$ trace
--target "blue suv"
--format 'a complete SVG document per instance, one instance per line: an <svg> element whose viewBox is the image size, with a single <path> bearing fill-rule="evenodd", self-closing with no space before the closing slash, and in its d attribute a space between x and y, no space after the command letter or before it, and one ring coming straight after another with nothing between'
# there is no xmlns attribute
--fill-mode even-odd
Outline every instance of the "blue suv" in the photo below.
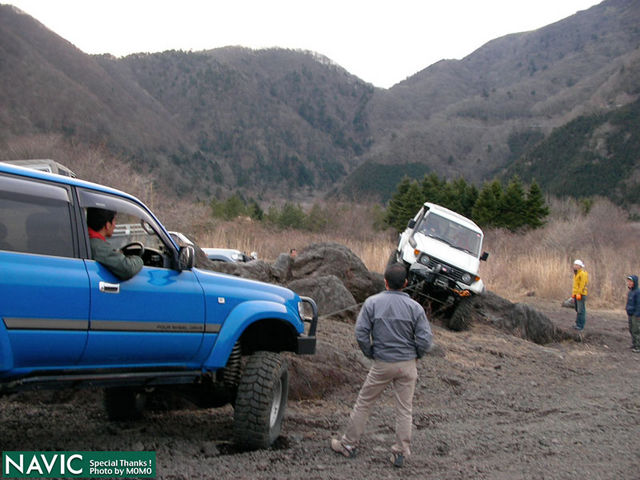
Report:
<svg viewBox="0 0 640 480"><path fill-rule="evenodd" d="M106 411L111 420L141 417L145 394L152 390L175 389L204 407L234 404L234 439L241 448L267 448L279 436L288 394L288 364L280 353L315 354L317 311L314 301L281 287L194 268L194 246L179 247L149 209L136 198L121 191L64 176L35 171L0 163L0 395L28 389L103 386ZM102 265L92 259L86 217L88 207L116 210L118 223L137 227L109 239L126 254L140 255L145 266L130 280L121 281Z"/></svg>

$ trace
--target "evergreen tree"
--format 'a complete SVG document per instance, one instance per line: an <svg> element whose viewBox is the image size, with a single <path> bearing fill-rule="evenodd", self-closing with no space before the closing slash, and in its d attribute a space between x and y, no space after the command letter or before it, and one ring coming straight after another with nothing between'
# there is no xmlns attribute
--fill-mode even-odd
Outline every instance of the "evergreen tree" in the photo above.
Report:
<svg viewBox="0 0 640 480"><path fill-rule="evenodd" d="M307 230L312 231L326 231L330 225L332 220L332 212L328 209L324 209L315 202L311 209L306 218L305 222L305 226Z"/></svg>
<svg viewBox="0 0 640 480"><path fill-rule="evenodd" d="M523 185L519 177L515 175L508 184L500 201L500 224L513 232L523 227L527 221L526 200Z"/></svg>
<svg viewBox="0 0 640 480"><path fill-rule="evenodd" d="M437 203L444 207L454 211L460 212L462 207L461 200L461 195L459 190L459 186L453 182L445 182L442 190L440 199Z"/></svg>
<svg viewBox="0 0 640 480"><path fill-rule="evenodd" d="M399 232L405 229L408 222L417 212L424 202L423 191L415 180L405 177L400 183L396 192L390 199L385 219L386 224L394 228Z"/></svg>
<svg viewBox="0 0 640 480"><path fill-rule="evenodd" d="M439 204L444 206L446 202L446 195L445 191L447 183L445 179L440 179L434 172L429 175L425 175L421 183L422 194L424 199L423 203L428 202Z"/></svg>
<svg viewBox="0 0 640 480"><path fill-rule="evenodd" d="M483 227L489 227L496 226L498 222L500 212L499 207L499 203L502 196L502 187L499 181L495 180L491 183L485 182L472 209L472 214L471 218L479 225Z"/></svg>
<svg viewBox="0 0 640 480"><path fill-rule="evenodd" d="M255 199L251 198L246 206L246 214L251 218L255 220L262 221L264 217L264 212L260 206Z"/></svg>
<svg viewBox="0 0 640 480"><path fill-rule="evenodd" d="M461 176L460 178L448 184L447 190L449 198L447 207L456 212L467 217L471 217L473 206L477 200L478 196L478 192L475 186L468 184Z"/></svg>
<svg viewBox="0 0 640 480"><path fill-rule="evenodd" d="M473 208L477 201L479 196L479 192L476 186L470 183L467 188L463 203L463 213L466 217L471 218L472 214Z"/></svg>
<svg viewBox="0 0 640 480"><path fill-rule="evenodd" d="M295 228L299 229L305 226L305 222L306 216L303 210L300 205L295 204L285 203L279 216L277 224L281 227L286 228Z"/></svg>
<svg viewBox="0 0 640 480"><path fill-rule="evenodd" d="M541 189L535 181L531 184L527 193L520 178L515 175L504 190L501 181L496 179L491 182L485 182L481 191L461 178L454 181L449 181L434 174L424 176L423 180L419 183L407 177L403 178L389 202L384 218L385 224L401 231L405 228L408 220L412 218L425 201L441 205L472 219L482 227L491 227L506 228L513 231L526 227L537 228L543 225L545 217L550 213L544 199Z"/></svg>
<svg viewBox="0 0 640 480"><path fill-rule="evenodd" d="M529 188L526 200L526 224L533 229L541 227L544 223L544 219L549 215L549 209L544 199L541 189L535 180L533 180Z"/></svg>
<svg viewBox="0 0 640 480"><path fill-rule="evenodd" d="M224 217L226 220L230 220L246 214L246 201L237 193L235 193L225 201L224 208Z"/></svg>

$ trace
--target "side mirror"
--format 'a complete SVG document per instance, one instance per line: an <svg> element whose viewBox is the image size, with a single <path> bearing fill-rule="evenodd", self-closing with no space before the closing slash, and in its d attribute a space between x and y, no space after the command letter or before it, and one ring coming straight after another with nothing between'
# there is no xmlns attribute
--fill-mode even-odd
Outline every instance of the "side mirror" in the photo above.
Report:
<svg viewBox="0 0 640 480"><path fill-rule="evenodd" d="M188 245L180 248L178 262L178 267L179 271L187 270L191 270L194 266L195 262L195 250L193 246Z"/></svg>
<svg viewBox="0 0 640 480"><path fill-rule="evenodd" d="M408 223L407 227L410 229L413 229L415 227L416 223L415 219L411 219Z"/></svg>
<svg viewBox="0 0 640 480"><path fill-rule="evenodd" d="M480 258L481 261L486 261L488 259L489 255L489 253L487 252L483 252L483 253Z"/></svg>

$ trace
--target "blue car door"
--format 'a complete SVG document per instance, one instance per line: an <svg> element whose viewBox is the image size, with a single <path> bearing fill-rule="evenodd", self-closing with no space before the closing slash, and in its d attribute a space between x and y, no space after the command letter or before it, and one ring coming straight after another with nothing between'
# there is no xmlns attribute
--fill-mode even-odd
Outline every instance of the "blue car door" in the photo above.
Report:
<svg viewBox="0 0 640 480"><path fill-rule="evenodd" d="M195 356L201 346L204 329L204 302L203 291L193 273L189 271L180 272L170 269L145 266L136 276L124 282L119 280L101 264L92 260L86 260L89 275L91 295L90 324L88 343L82 361L82 365L112 365L121 363L125 365L167 365L171 364L184 365Z"/></svg>
<svg viewBox="0 0 640 480"><path fill-rule="evenodd" d="M134 277L124 281L120 280L103 265L91 259L85 260L90 286L91 303L87 347L80 362L84 366L163 366L186 367L199 351L204 335L205 306L203 289L192 271L179 271L173 268L170 261L175 250L166 237L160 235L161 229L153 217L139 205L129 200L107 195L80 192L81 206L90 207L96 205L105 206L117 212L118 225L124 225L108 240L113 248L118 249L134 240L144 245L145 251L141 253L146 265ZM146 226L146 231L140 228L141 223Z"/></svg>
<svg viewBox="0 0 640 480"><path fill-rule="evenodd" d="M54 368L75 365L83 352L87 338L89 307L89 281L83 260L77 256L78 242L73 233L75 229L74 214L69 187L43 181L30 180L4 175L0 177L0 221L2 233L0 248L0 330L0 370Z"/></svg>

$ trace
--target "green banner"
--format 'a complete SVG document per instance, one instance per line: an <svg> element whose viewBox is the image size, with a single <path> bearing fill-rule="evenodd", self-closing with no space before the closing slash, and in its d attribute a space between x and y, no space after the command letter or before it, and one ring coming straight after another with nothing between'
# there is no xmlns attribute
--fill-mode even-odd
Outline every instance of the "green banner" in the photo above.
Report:
<svg viewBox="0 0 640 480"><path fill-rule="evenodd" d="M156 452L93 452L89 451L65 452L10 451L2 453L2 478L86 478L90 477L95 478L107 477L114 478L154 478L156 474Z"/></svg>

